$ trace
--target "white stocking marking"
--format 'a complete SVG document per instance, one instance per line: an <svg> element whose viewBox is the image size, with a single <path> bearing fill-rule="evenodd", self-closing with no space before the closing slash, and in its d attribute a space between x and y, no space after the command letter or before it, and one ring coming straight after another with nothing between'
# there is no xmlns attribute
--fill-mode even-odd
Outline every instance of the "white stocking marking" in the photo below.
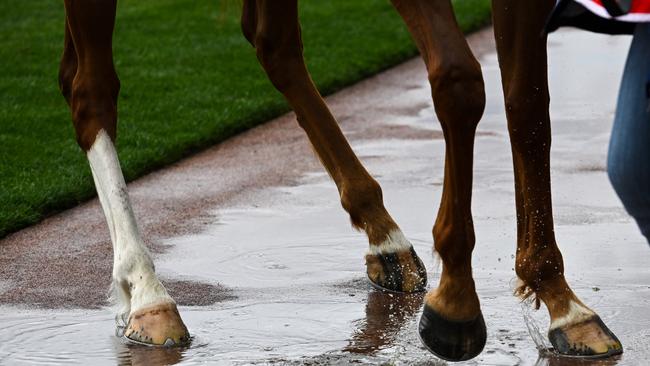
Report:
<svg viewBox="0 0 650 366"><path fill-rule="evenodd" d="M87 154L96 188L108 225L113 245L114 254L113 277L120 315L128 315L133 310L137 310L147 305L161 301L174 302L155 275L155 271L152 259L141 238L128 196L127 189L112 140L104 130L100 130L92 147L88 150Z"/></svg>
<svg viewBox="0 0 650 366"><path fill-rule="evenodd" d="M558 328L563 327L570 324L575 324L588 319L594 316L595 314L594 312L586 307L571 300L569 304L569 308L567 314L551 322L550 329L551 330Z"/></svg>
<svg viewBox="0 0 650 366"><path fill-rule="evenodd" d="M394 253L402 251L409 250L412 246L411 244L401 231L400 229L395 229L390 231L385 241L378 245L373 245L371 244L367 254L375 255Z"/></svg>

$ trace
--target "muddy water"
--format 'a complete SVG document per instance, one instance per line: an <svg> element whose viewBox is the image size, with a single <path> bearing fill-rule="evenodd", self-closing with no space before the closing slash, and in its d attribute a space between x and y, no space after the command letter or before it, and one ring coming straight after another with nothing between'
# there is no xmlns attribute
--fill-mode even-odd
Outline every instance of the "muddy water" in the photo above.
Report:
<svg viewBox="0 0 650 366"><path fill-rule="evenodd" d="M216 284L229 290L220 302L207 306L182 306L181 311L194 339L190 347L183 349L156 349L131 346L113 336L114 322L110 310L49 310L3 307L0 316L0 364L102 364L139 365L156 364L321 364L376 363L442 365L422 348L415 334L422 295L391 295L370 290L364 276L365 238L351 229L347 217L340 208L335 187L322 171L306 171L294 185L252 190L235 204L213 208L214 219L198 234L167 239L170 249L156 258L158 271L165 278ZM567 276L579 296L599 313L625 345L625 355L596 364L637 365L650 359L650 249L623 210L608 183L604 169L606 146L620 70L629 40L568 31L553 36L550 43L552 114L554 122L553 183L557 237L565 258ZM476 143L474 208L477 242L474 257L474 273L488 329L488 342L482 355L466 364L489 365L553 365L576 364L574 360L539 354L534 339L543 347L543 334L549 322L544 310L535 313L512 297L515 235L513 181L496 57L489 52L481 57L489 100ZM353 123L344 123L356 152L383 187L387 207L425 261L433 287L437 283L438 264L431 252L431 229L441 192L443 142L438 139L406 139L356 134ZM371 93L359 98L357 111L338 110L337 95L331 101L334 112L352 120L365 109L376 111L378 128L399 126L415 131L438 131L424 76L415 84L409 76L400 81L401 68L388 72L386 78L398 82L378 84ZM354 89L338 95L338 99L355 100Z"/></svg>

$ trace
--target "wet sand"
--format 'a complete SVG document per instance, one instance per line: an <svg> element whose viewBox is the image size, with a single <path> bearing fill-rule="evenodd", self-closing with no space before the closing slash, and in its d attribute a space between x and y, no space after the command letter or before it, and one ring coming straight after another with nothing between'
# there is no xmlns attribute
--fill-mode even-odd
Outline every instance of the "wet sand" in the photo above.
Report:
<svg viewBox="0 0 650 366"><path fill-rule="evenodd" d="M390 295L371 290L366 282L363 256L367 243L363 235L352 230L339 201L335 187L319 164L291 113L129 185L135 209L159 273L180 305L182 314L194 338L190 348L165 350L130 346L115 337L113 316L105 301L110 276L112 254L106 225L96 200L50 218L0 241L0 364L119 364L123 365L220 363L225 364L444 364L424 350L415 334L422 295ZM552 36L549 44L553 131L552 167L556 232L570 283L585 302L596 310L624 344L625 355L598 364L637 365L650 358L650 250L631 219L626 215L605 176L605 158L616 93L629 38L600 36L565 30ZM382 186L387 207L423 258L433 287L437 283L439 268L432 254L431 230L441 193L444 142L433 112L425 70L417 58L327 98L357 154ZM523 317L529 313L512 294L515 239L513 176L497 63L490 29L469 37L482 62L488 101L476 141L473 209L477 240L474 256L474 273L488 329L488 342L483 353L467 365L538 365L575 364L574 360L540 357ZM544 334L548 320L544 310L532 313Z"/></svg>

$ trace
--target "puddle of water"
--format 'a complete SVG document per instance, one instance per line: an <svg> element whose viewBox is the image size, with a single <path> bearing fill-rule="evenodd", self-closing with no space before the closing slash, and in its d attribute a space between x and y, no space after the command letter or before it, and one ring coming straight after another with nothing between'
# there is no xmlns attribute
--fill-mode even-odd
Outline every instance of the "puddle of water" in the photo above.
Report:
<svg viewBox="0 0 650 366"><path fill-rule="evenodd" d="M334 361L341 363L439 364L421 345L415 334L423 295L387 294L369 290L363 279L330 287L327 302L315 300L324 297L303 289L300 299L270 300L272 293L263 294L258 301L235 302L211 308L180 308L185 320L193 335L193 342L189 348L163 349L131 345L112 335L115 323L108 311L80 312L51 312L15 310L6 309L0 320L6 326L0 337L0 362L13 365L32 364L62 365L66 364L125 365L174 364L267 364L271 362L282 364L329 364ZM468 364L477 365L491 364L514 365L519 363L519 357L501 351L499 345L491 340L486 353Z"/></svg>

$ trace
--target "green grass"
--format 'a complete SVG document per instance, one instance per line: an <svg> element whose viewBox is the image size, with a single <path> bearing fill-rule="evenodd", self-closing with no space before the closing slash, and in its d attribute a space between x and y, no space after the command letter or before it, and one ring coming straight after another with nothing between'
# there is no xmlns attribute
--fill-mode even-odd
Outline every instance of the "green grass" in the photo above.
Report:
<svg viewBox="0 0 650 366"><path fill-rule="evenodd" d="M216 143L287 111L288 107L279 93L274 90L258 64L253 50L245 41L239 29L239 4L216 0L120 0L118 4L118 13L114 39L115 62L122 85L119 104L118 151L126 178L130 180ZM95 193L87 161L75 141L69 111L57 87L58 64L62 49L64 12L61 0L1 1L0 9L0 237L36 222L47 216L91 198ZM416 50L402 22L387 0L302 0L300 9L306 58L313 77L323 94L327 94L416 55ZM466 32L484 25L489 19L489 0L459 0L455 2L459 23Z"/></svg>

